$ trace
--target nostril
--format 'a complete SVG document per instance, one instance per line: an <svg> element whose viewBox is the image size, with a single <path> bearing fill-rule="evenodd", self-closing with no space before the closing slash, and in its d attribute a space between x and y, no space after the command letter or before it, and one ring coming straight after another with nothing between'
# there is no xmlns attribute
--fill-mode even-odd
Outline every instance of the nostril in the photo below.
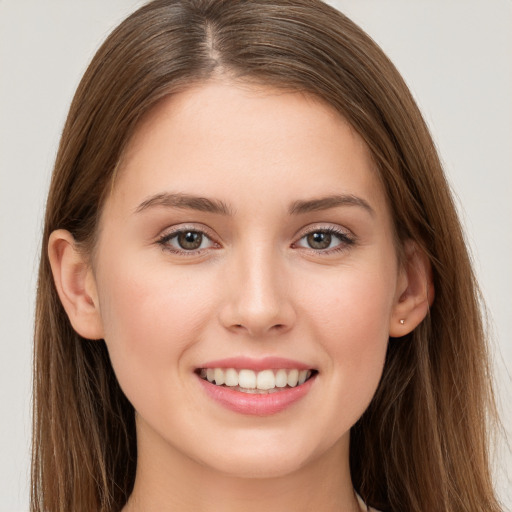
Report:
<svg viewBox="0 0 512 512"><path fill-rule="evenodd" d="M280 323L279 324L275 324L270 326L268 332L272 332L276 333L278 332L285 331L287 327L286 324ZM248 330L246 331L251 332L250 328L249 330L244 324L237 323L239 324L233 324L231 328L235 331L243 331Z"/></svg>

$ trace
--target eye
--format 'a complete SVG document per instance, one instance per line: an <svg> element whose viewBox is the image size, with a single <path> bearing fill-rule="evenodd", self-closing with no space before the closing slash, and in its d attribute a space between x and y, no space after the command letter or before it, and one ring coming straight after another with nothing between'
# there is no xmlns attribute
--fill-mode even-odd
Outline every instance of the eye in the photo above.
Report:
<svg viewBox="0 0 512 512"><path fill-rule="evenodd" d="M295 246L322 252L327 252L342 250L355 242L352 236L345 232L331 227L312 230L303 236L294 244Z"/></svg>
<svg viewBox="0 0 512 512"><path fill-rule="evenodd" d="M218 246L207 234L202 231L195 229L180 229L164 235L157 242L172 253L194 253L206 249L213 248Z"/></svg>
<svg viewBox="0 0 512 512"><path fill-rule="evenodd" d="M331 245L333 237L331 233L325 232L314 232L309 234L305 237L307 242L308 246L314 249L328 249Z"/></svg>

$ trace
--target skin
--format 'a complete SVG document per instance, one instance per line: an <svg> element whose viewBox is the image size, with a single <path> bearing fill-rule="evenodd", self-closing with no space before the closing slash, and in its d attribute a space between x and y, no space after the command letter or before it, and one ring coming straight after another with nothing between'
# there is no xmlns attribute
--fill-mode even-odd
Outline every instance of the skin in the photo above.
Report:
<svg viewBox="0 0 512 512"><path fill-rule="evenodd" d="M358 511L348 468L349 431L371 401L381 376L389 337L405 335L422 320L427 310L428 265L411 243L405 247L406 263L399 265L394 244L392 219L378 175L366 145L349 124L329 107L312 97L216 80L163 100L141 123L124 156L119 175L103 210L97 245L91 260L78 252L70 234L60 230L52 234L49 250L57 288L74 328L85 337L105 339L118 380L136 410L138 461L135 489L124 511L171 511L291 510ZM277 356L302 361L319 372L308 394L292 406L272 416L248 416L228 410L210 399L203 391L194 371L205 362L235 356L253 357ZM150 198L169 193L196 196L224 203L224 213L147 202ZM205 234L199 251L185 253L175 238L162 243L162 238L180 228ZM329 197L335 194L351 196L350 204L326 205L314 211L290 212L297 202ZM309 247L307 233L325 233L326 228L338 230L327 250Z"/></svg>

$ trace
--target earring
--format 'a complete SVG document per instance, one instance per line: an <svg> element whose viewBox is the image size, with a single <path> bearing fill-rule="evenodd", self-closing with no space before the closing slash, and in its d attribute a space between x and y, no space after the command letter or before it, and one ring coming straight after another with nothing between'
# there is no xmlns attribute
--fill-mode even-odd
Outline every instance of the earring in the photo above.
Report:
<svg viewBox="0 0 512 512"><path fill-rule="evenodd" d="M404 319L400 319L399 322L402 326L403 325L405 324L405 320Z"/></svg>

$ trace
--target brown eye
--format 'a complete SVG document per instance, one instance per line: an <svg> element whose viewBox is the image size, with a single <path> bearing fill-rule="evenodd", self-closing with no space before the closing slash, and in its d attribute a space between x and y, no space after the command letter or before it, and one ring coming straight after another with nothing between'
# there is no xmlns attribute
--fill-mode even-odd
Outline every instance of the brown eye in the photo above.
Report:
<svg viewBox="0 0 512 512"><path fill-rule="evenodd" d="M307 244L313 249L326 249L331 246L332 237L331 233L319 231L311 233L306 236Z"/></svg>
<svg viewBox="0 0 512 512"><path fill-rule="evenodd" d="M191 256L200 253L202 254L210 249L220 248L220 245L213 241L211 237L200 229L189 229L185 227L182 229L177 229L170 233L163 235L157 242L163 249L171 253L184 256Z"/></svg>
<svg viewBox="0 0 512 512"><path fill-rule="evenodd" d="M180 248L186 250L194 250L198 249L202 245L203 237L202 233L191 231L185 231L177 234L177 242Z"/></svg>
<svg viewBox="0 0 512 512"><path fill-rule="evenodd" d="M305 233L302 237L293 244L293 247L302 248L314 251L319 254L323 254L327 255L347 249L355 243L355 238L351 233L336 227L329 227L325 228L318 228Z"/></svg>

